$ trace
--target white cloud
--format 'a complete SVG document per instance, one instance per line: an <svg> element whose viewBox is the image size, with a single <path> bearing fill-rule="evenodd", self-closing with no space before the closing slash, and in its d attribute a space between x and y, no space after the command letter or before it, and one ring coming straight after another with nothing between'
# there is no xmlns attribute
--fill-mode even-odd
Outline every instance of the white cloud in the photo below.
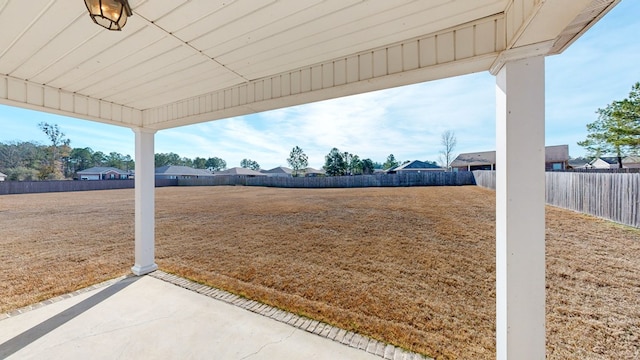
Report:
<svg viewBox="0 0 640 360"><path fill-rule="evenodd" d="M390 153L403 160L437 160L441 133L448 129L458 133L459 144L471 148L488 141L483 147L492 146L494 134L493 117L494 110L493 78L487 74L475 74L468 76L369 93L267 112L259 114L217 121L161 132L163 148L167 147L184 156L218 156L224 158L230 166L237 166L242 158L249 158L258 161L265 169L285 164L291 147L300 146L310 158L310 166L321 167L324 162L324 156L334 147L382 163Z"/></svg>

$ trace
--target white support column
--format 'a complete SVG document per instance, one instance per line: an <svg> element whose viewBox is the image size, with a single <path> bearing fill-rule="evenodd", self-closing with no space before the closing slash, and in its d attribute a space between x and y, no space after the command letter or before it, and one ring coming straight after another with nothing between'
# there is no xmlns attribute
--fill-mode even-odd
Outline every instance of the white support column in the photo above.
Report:
<svg viewBox="0 0 640 360"><path fill-rule="evenodd" d="M497 72L496 103L496 150L496 263L497 359L545 359L545 175L544 171L545 151L545 122L544 56L536 56L507 62Z"/></svg>
<svg viewBox="0 0 640 360"><path fill-rule="evenodd" d="M133 129L135 136L135 263L131 270L136 275L143 275L153 271L158 268L155 262L155 172L154 137L156 131L142 128Z"/></svg>

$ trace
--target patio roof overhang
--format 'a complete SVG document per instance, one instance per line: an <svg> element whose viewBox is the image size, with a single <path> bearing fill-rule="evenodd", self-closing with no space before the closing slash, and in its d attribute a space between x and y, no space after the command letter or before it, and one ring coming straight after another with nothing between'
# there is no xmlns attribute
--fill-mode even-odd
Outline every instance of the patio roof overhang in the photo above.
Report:
<svg viewBox="0 0 640 360"><path fill-rule="evenodd" d="M462 1L440 0L427 1L293 0L244 0L230 1L188 0L130 0L134 14L122 32L105 31L92 22L81 0L0 0L0 103L129 127L141 127L159 130L370 91L498 68L506 60L536 54L546 55L560 53L620 0L484 0Z"/></svg>
<svg viewBox="0 0 640 360"><path fill-rule="evenodd" d="M498 359L544 359L545 345L544 56L560 53L617 4L620 0L367 0L239 0L233 1L193 0L130 0L133 14L122 32L110 32L93 25L81 0L0 0L0 103L133 128L136 147L135 208L135 274L141 275L157 269L154 256L155 207L154 186L154 133L159 130L398 86L488 70L496 76L496 344Z"/></svg>

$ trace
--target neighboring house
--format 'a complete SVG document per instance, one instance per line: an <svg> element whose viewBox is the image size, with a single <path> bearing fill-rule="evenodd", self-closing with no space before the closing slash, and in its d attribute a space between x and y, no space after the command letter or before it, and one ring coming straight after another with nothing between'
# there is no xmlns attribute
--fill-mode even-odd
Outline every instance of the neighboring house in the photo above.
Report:
<svg viewBox="0 0 640 360"><path fill-rule="evenodd" d="M463 171L486 170L495 170L496 155L496 151L484 151L486 152L463 153L458 155L451 164L452 171Z"/></svg>
<svg viewBox="0 0 640 360"><path fill-rule="evenodd" d="M626 168L640 168L640 156L628 156L622 160L623 167Z"/></svg>
<svg viewBox="0 0 640 360"><path fill-rule="evenodd" d="M302 172L303 173L305 177L310 177L325 176L326 174L327 173L323 170L318 170L310 167L306 167Z"/></svg>
<svg viewBox="0 0 640 360"><path fill-rule="evenodd" d="M617 157L598 157L600 158L596 158L590 162L590 168L597 169L615 169L619 168L619 165Z"/></svg>
<svg viewBox="0 0 640 360"><path fill-rule="evenodd" d="M563 170L567 169L569 160L569 149L568 145L558 145L554 146L545 146L545 170L549 171L552 170Z"/></svg>
<svg viewBox="0 0 640 360"><path fill-rule="evenodd" d="M292 177L293 172L292 169L285 167L280 166L269 170L260 170L260 172L270 177ZM300 174L302 173L300 170Z"/></svg>
<svg viewBox="0 0 640 360"><path fill-rule="evenodd" d="M235 167L223 171L217 172L215 173L216 177L218 175L227 175L244 176L248 176L252 177L257 176L267 176L267 175L261 172L253 170L246 168L239 167Z"/></svg>
<svg viewBox="0 0 640 360"><path fill-rule="evenodd" d="M82 170L77 172L77 179L82 180L124 180L129 179L130 173L117 168L111 167L93 167L88 169Z"/></svg>
<svg viewBox="0 0 640 360"><path fill-rule="evenodd" d="M390 169L386 172L389 174L414 173L426 172L441 171L447 170L434 164L417 160L414 160Z"/></svg>
<svg viewBox="0 0 640 360"><path fill-rule="evenodd" d="M8 175L5 174L0 172L0 182L3 181L5 181L8 176Z"/></svg>
<svg viewBox="0 0 640 360"><path fill-rule="evenodd" d="M453 171L493 170L495 170L496 162L496 151L484 151L486 152L464 153L459 155L451 164ZM569 157L569 152L568 145L559 145L555 146L549 146L545 147L545 170L563 170L568 167Z"/></svg>
<svg viewBox="0 0 640 360"><path fill-rule="evenodd" d="M568 168L575 169L586 169L591 168L591 166L588 161L585 160L581 158L577 159L570 159L568 162Z"/></svg>
<svg viewBox="0 0 640 360"><path fill-rule="evenodd" d="M617 157L600 157L593 160L590 164L590 168L599 169L616 169L620 168ZM622 159L622 168L640 168L640 156L628 156Z"/></svg>
<svg viewBox="0 0 640 360"><path fill-rule="evenodd" d="M193 178L210 177L214 175L209 170L203 169L196 169L191 167L185 166L179 166L170 165L166 166L162 166L155 169L155 179L188 179Z"/></svg>

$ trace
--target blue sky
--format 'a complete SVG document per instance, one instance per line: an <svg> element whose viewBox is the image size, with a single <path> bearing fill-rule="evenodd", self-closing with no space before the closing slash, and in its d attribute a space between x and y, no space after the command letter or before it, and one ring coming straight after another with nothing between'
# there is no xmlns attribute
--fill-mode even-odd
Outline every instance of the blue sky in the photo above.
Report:
<svg viewBox="0 0 640 360"><path fill-rule="evenodd" d="M173 152L185 157L220 157L226 160L228 167L238 166L243 158L255 160L265 169L287 165L286 160L293 146L300 146L309 157L309 166L319 168L324 164L324 156L334 147L383 163L391 152L399 160L439 160L441 134L448 129L454 131L458 140L455 153L491 150L495 149L495 78L487 72L474 74L364 94L250 115L160 131L156 135L156 152ZM640 35L640 1L624 0L562 54L546 58L546 145L569 144L571 157L583 156L585 151L575 143L586 138L586 124L596 119L595 110L628 95L632 85L640 80L640 41L635 37ZM134 156L134 136L130 129L4 106L0 105L0 142L17 141L35 141L46 145L47 139L36 125L42 121L57 124L71 141L71 147L91 147L94 151L113 152Z"/></svg>

